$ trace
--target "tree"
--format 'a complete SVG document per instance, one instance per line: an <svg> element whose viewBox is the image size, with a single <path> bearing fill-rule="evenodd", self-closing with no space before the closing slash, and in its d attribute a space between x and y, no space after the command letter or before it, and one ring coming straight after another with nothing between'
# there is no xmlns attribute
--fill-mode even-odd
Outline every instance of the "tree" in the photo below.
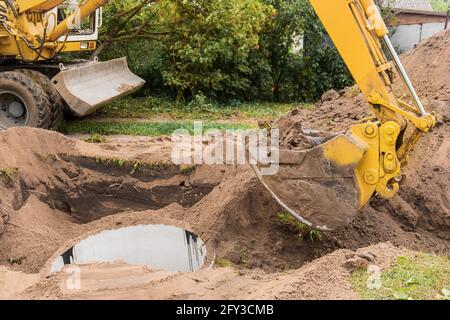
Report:
<svg viewBox="0 0 450 320"><path fill-rule="evenodd" d="M260 0L168 0L160 3L162 24L171 31L163 39L170 51L170 69L162 72L167 85L177 88L178 98L188 95L194 95L200 92L210 95L220 95L237 96L249 89L251 84L249 77L251 70L249 57L252 51L259 47L259 34L275 11L270 5L263 4Z"/></svg>
<svg viewBox="0 0 450 320"><path fill-rule="evenodd" d="M102 58L108 59L126 55L132 69L147 81L147 88L150 93L176 94L178 98L189 98L201 93L218 100L308 101L316 99L325 91L332 88L339 89L353 82L337 51L327 38L326 33L308 0L138 0L114 0L105 9L105 26L101 35L102 42L97 53L102 52ZM306 40L306 49L298 51L293 49L302 35Z"/></svg>
<svg viewBox="0 0 450 320"><path fill-rule="evenodd" d="M100 35L101 43L93 55L97 56L109 45L114 42L125 42L129 40L135 40L141 38L151 38L155 36L161 35L161 32L154 32L152 29L152 23L154 19L155 10L151 10L153 5L156 3L156 0L141 0L137 1L127 0L116 0L110 2L105 9L105 23Z"/></svg>
<svg viewBox="0 0 450 320"><path fill-rule="evenodd" d="M431 2L432 6L435 11L444 12L448 12L446 11L450 10L450 5L449 1L443 0L431 0Z"/></svg>
<svg viewBox="0 0 450 320"><path fill-rule="evenodd" d="M317 99L323 92L332 88L339 89L352 84L353 81L343 61L334 46L329 39L320 21L308 0L266 0L267 3L272 5L277 9L277 14L270 28L265 29L261 36L261 48L254 56L252 79L253 79L252 92L254 96L262 97L269 100L280 101L309 101ZM304 50L294 50L298 45L298 38L304 38Z"/></svg>

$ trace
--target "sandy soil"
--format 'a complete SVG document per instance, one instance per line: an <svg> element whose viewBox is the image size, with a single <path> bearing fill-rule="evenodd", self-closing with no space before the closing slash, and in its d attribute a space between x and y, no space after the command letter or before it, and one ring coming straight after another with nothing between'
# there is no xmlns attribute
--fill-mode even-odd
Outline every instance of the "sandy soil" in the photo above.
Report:
<svg viewBox="0 0 450 320"><path fill-rule="evenodd" d="M449 112L448 72L450 68L449 31L427 41L403 58L407 68L429 108L442 114L437 128L423 139L411 156L406 179L398 196L391 200L376 199L349 225L341 230L324 234L322 241L313 241L309 238L299 239L297 231L279 221L276 216L281 210L248 167L200 166L187 170L172 164L170 158L172 144L169 138L141 138L117 137L104 144L90 144L55 133L29 128L13 129L0 133L0 274L1 298L26 299L76 299L80 298L99 299L109 298L138 299L224 298L247 299L316 299L359 298L346 280L353 269L373 263L385 267L406 250L420 250L450 255L450 216L449 187L450 175ZM49 275L49 263L78 240L102 230L154 223L175 225L192 231L200 236L210 249L209 263L215 257L231 261L237 268L216 268L188 274L176 274L153 270L140 266L128 266L121 263L82 266L82 291L67 290L68 273ZM304 146L305 141L294 141L302 126L337 132L369 115L364 99L355 87L339 92L328 92L314 111L295 110L278 122L285 131L285 143Z"/></svg>
<svg viewBox="0 0 450 320"><path fill-rule="evenodd" d="M20 294L19 298L30 298L34 299L43 297L51 299L215 299L359 299L353 291L348 281L351 272L360 267L367 267L370 263L385 269L399 255L408 253L388 243L383 243L353 252L348 250L338 250L331 254L313 261L300 269L268 274L260 270L239 270L231 268L218 268L189 274L171 273L164 271L153 271L141 266L131 266L123 264L101 264L81 266L81 276L82 290L69 290L67 284L70 280L70 275L64 271L48 278L29 288Z"/></svg>

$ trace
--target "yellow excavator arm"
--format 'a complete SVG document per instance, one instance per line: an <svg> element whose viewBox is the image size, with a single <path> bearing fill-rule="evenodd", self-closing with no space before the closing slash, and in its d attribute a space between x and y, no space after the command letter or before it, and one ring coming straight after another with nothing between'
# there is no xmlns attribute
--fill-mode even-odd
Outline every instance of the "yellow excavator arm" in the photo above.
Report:
<svg viewBox="0 0 450 320"><path fill-rule="evenodd" d="M379 140L379 145L372 148L377 148L378 160L374 156L372 161L362 161L357 171L357 177L361 195L360 204L365 205L375 191L387 197L393 196L398 190L398 184L395 179L400 173L402 163L406 161L407 154L411 149L412 145L417 142L417 136L424 132L428 132L436 123L436 118L425 110L399 58L388 37L389 31L383 20L379 10L373 0L310 0L316 12L344 60L358 85L367 98L370 105L379 122L376 129L371 123L353 128L354 133L367 144L377 136ZM396 97L392 89L392 83L395 75L394 67L403 80L411 95L414 106L409 105ZM406 129L408 122L413 124L417 129L411 137L402 137L403 141L399 141L402 132ZM391 55L392 61L387 60L384 49ZM369 172L374 171L373 177Z"/></svg>
<svg viewBox="0 0 450 320"><path fill-rule="evenodd" d="M325 143L310 150L302 151L280 150L280 168L278 174L271 176L264 176L260 174L259 166L254 166L261 181L283 208L303 223L320 230L331 230L348 224L371 199L376 194L389 198L398 193L402 167L407 163L408 154L421 135L429 131L436 123L436 117L426 112L399 58L388 37L389 32L375 3L371 0L309 0L367 100L376 118L365 123L353 126L346 134L324 139ZM396 70L408 89L414 104L410 105L396 97L392 88ZM415 130L407 130L411 123Z"/></svg>

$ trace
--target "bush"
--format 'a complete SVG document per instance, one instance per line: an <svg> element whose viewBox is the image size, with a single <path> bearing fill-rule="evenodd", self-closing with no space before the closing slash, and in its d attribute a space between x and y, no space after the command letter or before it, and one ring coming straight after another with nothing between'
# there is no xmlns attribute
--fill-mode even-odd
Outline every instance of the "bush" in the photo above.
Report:
<svg viewBox="0 0 450 320"><path fill-rule="evenodd" d="M148 82L142 94L162 95L191 100L203 96L213 101L221 102L258 100L263 101L288 102L298 101L302 102L315 100L324 92L332 88L339 89L352 84L352 79L337 51L328 38L308 0L161 0L157 3L146 6L126 24L119 37L120 42L112 42L102 54L103 60L126 55L132 70ZM113 1L105 14L106 25L117 25L117 15L133 7L133 1ZM293 50L300 35L305 37L305 50ZM144 25L146 33L141 32L133 38L126 33L137 29Z"/></svg>

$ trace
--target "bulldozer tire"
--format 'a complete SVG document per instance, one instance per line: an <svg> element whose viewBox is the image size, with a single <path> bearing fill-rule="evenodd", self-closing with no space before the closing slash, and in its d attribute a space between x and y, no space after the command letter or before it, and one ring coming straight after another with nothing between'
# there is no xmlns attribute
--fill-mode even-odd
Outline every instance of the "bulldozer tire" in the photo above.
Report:
<svg viewBox="0 0 450 320"><path fill-rule="evenodd" d="M11 72L0 72L0 128L5 130L12 127L25 126L47 129L51 127L51 111L49 99L47 95L38 82L26 75L20 72L13 71Z"/></svg>
<svg viewBox="0 0 450 320"><path fill-rule="evenodd" d="M19 69L18 71L26 75L36 81L42 88L46 93L48 97L50 103L51 115L51 129L56 130L59 128L64 117L64 113L63 112L65 103L60 95L57 91L50 79L45 75L37 71L28 69Z"/></svg>

